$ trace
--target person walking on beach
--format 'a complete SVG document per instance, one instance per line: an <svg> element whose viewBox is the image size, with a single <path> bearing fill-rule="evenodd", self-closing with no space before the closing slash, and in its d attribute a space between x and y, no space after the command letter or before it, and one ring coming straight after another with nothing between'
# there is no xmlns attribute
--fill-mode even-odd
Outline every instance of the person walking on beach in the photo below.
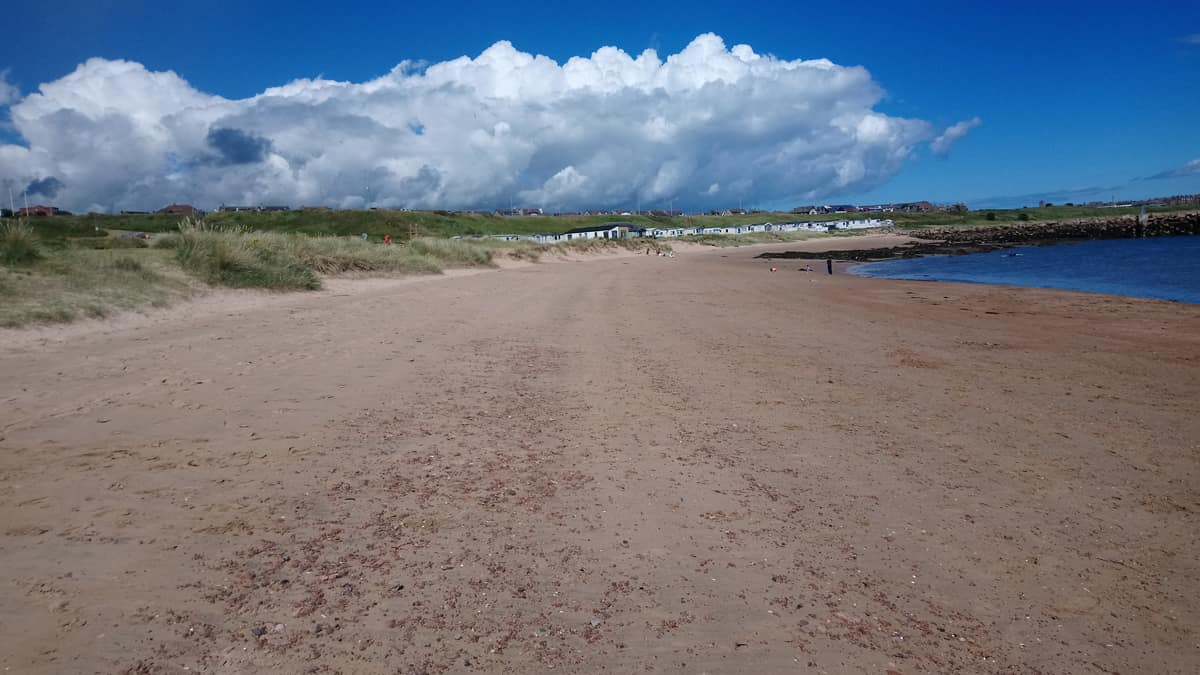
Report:
<svg viewBox="0 0 1200 675"><path fill-rule="evenodd" d="M827 264L827 273L830 275L834 274L833 273L833 262L831 258L830 258L826 260Z"/></svg>

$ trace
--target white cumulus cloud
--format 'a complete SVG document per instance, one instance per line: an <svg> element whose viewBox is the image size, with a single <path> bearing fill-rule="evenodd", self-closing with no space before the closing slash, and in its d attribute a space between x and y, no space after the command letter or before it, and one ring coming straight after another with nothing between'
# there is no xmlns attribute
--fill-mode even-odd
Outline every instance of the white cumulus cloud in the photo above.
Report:
<svg viewBox="0 0 1200 675"><path fill-rule="evenodd" d="M978 117L974 117L970 119L961 121L949 127L929 145L933 153L940 156L947 156L952 145L965 136L968 132L982 124L982 120Z"/></svg>
<svg viewBox="0 0 1200 675"><path fill-rule="evenodd" d="M697 207L727 203L816 198L867 190L894 176L915 147L934 136L927 122L884 115L874 109L884 93L865 68L840 66L827 60L783 60L705 33L664 60L652 49L633 56L611 46L559 63L500 41L476 56L426 65L404 61L381 78L359 83L312 79L296 80L237 101L199 91L174 72L153 72L134 62L95 58L11 105L12 124L24 143L0 146L0 180L11 186L54 185L57 205L76 210L146 209L170 202L189 202L206 208L226 203L443 208L488 208L512 203L553 209L676 204ZM979 121L955 124L933 143L935 151L947 147Z"/></svg>

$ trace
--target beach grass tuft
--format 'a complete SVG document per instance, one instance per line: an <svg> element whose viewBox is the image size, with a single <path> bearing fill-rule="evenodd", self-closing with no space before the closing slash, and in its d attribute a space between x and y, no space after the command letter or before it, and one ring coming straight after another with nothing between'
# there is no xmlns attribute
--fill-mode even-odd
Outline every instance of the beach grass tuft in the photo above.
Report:
<svg viewBox="0 0 1200 675"><path fill-rule="evenodd" d="M189 220L180 225L179 232L160 237L154 246L173 249L182 267L209 284L234 287L285 290L320 289L320 276L360 273L436 274L446 267L487 266L492 264L493 247L481 242L420 237L405 243L387 245L354 237L310 236L294 233L248 231L241 228L208 224L204 221Z"/></svg>
<svg viewBox="0 0 1200 675"><path fill-rule="evenodd" d="M26 265L31 264L43 258L45 254L44 246L40 238L33 228L23 221L13 221L0 224L0 263L7 265Z"/></svg>
<svg viewBox="0 0 1200 675"><path fill-rule="evenodd" d="M84 318L104 318L117 312L149 306L161 307L194 294L197 286L178 267L166 252L113 250L65 249L46 256L35 265L21 266L0 266L0 327L17 327L35 323L62 323Z"/></svg>
<svg viewBox="0 0 1200 675"><path fill-rule="evenodd" d="M176 257L183 268L207 283L237 288L258 288L279 290L320 289L320 280L316 271L305 265L286 247L275 245L279 243L235 228L211 227L202 221L182 223L174 249Z"/></svg>
<svg viewBox="0 0 1200 675"><path fill-rule="evenodd" d="M496 247L487 240L453 239L426 237L419 237L413 239L404 246L416 253L429 256L445 264L460 266L488 266L493 264L493 252Z"/></svg>

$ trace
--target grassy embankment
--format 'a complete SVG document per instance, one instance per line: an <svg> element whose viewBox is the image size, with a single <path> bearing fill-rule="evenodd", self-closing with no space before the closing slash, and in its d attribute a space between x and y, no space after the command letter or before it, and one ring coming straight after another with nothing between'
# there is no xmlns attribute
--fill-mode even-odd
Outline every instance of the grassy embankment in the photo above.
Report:
<svg viewBox="0 0 1200 675"><path fill-rule="evenodd" d="M121 310L167 305L215 286L277 290L310 290L320 288L322 277L353 274L436 274L449 267L492 266L497 255L535 261L548 252L585 252L617 247L646 247L646 241L579 241L556 247L495 240L419 237L389 246L357 237L317 236L281 231L252 231L236 225L225 226L189 219L173 231L145 239L99 229L95 225L55 218L5 222L0 231L0 327L104 317Z"/></svg>
<svg viewBox="0 0 1200 675"><path fill-rule="evenodd" d="M344 211L302 210L262 213L215 213L205 216L206 223L224 227L236 226L263 232L284 232L314 235L356 236L365 233L376 240L389 233L394 239L407 239L411 231L419 237L440 237L506 234L558 233L577 227L592 226L614 221L631 222L645 226L674 227L694 226L709 227L768 222L815 222L876 217L893 219L900 229L914 229L947 226L954 227L1029 222L1058 221L1136 214L1139 208L1100 208L1054 206L1041 208L980 210L960 213L892 213L870 214L857 213L816 215L783 213L757 213L722 216L543 216L513 217L445 211L406 211L388 210ZM167 215L120 215L91 214L43 219L74 228L158 232L170 232L176 229L180 217ZM1189 210L1195 207L1166 207L1149 209L1153 212Z"/></svg>

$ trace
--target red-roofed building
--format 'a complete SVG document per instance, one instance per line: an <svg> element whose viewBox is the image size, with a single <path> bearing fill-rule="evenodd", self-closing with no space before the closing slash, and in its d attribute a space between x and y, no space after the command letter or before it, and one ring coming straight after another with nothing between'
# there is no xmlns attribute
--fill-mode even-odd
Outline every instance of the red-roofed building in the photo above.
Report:
<svg viewBox="0 0 1200 675"><path fill-rule="evenodd" d="M41 205L25 207L18 210L16 215L20 217L37 216L70 215L56 207Z"/></svg>

